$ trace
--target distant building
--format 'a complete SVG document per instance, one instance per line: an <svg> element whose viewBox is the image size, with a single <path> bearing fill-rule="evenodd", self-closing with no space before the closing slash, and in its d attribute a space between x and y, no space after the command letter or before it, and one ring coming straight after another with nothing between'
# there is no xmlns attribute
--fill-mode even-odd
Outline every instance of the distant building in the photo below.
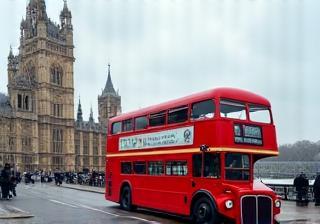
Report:
<svg viewBox="0 0 320 224"><path fill-rule="evenodd" d="M60 16L60 24L53 23L47 16L45 0L30 0L26 10L26 18L21 21L21 30L19 51L18 55L14 55L11 48L8 57L8 96L0 92L0 166L7 162L13 164L21 171L30 170L53 170L57 168L63 170L74 170L81 171L85 169L104 170L106 137L106 126L109 118L121 113L121 98L114 90L111 78L109 65L106 87L98 98L99 108L99 122L95 122L91 111L89 121L83 121L81 104L79 99L77 119L74 119L74 79L73 64L75 60L74 54L72 16L65 0Z"/></svg>

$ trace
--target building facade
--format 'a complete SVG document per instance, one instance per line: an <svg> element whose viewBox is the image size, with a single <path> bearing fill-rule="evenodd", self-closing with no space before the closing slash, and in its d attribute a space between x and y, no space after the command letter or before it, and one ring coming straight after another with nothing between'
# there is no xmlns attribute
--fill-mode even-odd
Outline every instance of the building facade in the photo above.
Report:
<svg viewBox="0 0 320 224"><path fill-rule="evenodd" d="M121 112L121 98L114 90L111 78L109 65L106 87L98 98L99 106L99 122L95 123L91 109L89 121L83 121L81 105L79 101L77 120L74 119L74 50L72 16L66 1L60 14L60 24L56 24L49 19L46 12L45 0L30 0L26 10L26 18L21 20L19 55L13 55L11 47L8 58L8 96L0 93L0 165L8 162L15 165L16 169L23 171L30 170L52 170L56 169L72 171L73 170L80 171L84 169L93 170L104 170L107 119Z"/></svg>

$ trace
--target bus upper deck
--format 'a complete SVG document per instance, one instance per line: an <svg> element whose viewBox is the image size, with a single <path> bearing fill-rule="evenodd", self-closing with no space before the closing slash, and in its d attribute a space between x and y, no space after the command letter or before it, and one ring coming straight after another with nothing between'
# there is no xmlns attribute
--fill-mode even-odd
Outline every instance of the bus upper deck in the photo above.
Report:
<svg viewBox="0 0 320 224"><path fill-rule="evenodd" d="M241 152L248 152L257 154L261 154L261 158L265 156L272 156L278 154L275 129L274 125L269 101L263 97L247 91L231 88L217 88L146 108L133 112L124 114L111 119L109 123L109 144L108 151L109 155L120 152L121 153L130 150L130 152L141 149L149 150L174 149L185 148L186 146L199 149L199 146L205 144L212 150L223 150ZM153 136L145 135L151 132L158 133L163 131L163 142L172 140L168 135L173 133L166 130L172 130L177 134L181 133L183 139L178 141L188 140L188 134L190 139L188 144L162 144L160 139L152 139ZM134 134L143 138L125 138ZM148 137L151 143L147 141L145 137ZM192 136L195 132L197 136Z"/></svg>

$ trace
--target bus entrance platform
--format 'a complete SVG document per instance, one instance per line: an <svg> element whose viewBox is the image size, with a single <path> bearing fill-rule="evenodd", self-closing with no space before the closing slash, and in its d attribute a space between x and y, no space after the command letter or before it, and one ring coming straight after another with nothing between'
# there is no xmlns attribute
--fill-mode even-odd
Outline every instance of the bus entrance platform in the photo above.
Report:
<svg viewBox="0 0 320 224"><path fill-rule="evenodd" d="M282 201L281 213L278 216L278 221L282 224L297 224L295 223L302 224L316 224L320 223L320 207L316 207L313 202L309 202L308 206L297 206L295 201Z"/></svg>

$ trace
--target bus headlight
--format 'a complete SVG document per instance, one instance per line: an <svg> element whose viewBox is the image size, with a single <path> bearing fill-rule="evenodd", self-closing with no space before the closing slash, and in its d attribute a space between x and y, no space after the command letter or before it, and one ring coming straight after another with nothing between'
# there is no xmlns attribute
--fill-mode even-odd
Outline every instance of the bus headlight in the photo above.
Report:
<svg viewBox="0 0 320 224"><path fill-rule="evenodd" d="M281 206L281 201L278 199L276 199L274 203L275 203L275 207L278 208L282 207Z"/></svg>
<svg viewBox="0 0 320 224"><path fill-rule="evenodd" d="M233 206L233 201L231 200L226 200L225 203L225 205L227 209L231 209Z"/></svg>

